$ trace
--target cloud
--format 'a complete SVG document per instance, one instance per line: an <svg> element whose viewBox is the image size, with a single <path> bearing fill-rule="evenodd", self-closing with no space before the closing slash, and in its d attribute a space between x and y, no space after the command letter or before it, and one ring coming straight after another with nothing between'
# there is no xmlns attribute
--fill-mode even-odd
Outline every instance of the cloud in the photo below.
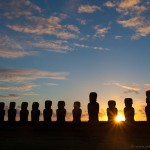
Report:
<svg viewBox="0 0 150 150"><path fill-rule="evenodd" d="M99 28L101 27L98 25L97 24L94 28L96 31L95 35L93 36L98 37L105 37L105 36L110 28L110 27Z"/></svg>
<svg viewBox="0 0 150 150"><path fill-rule="evenodd" d="M86 25L87 24L87 20L83 19L77 19L80 24L82 25Z"/></svg>
<svg viewBox="0 0 150 150"><path fill-rule="evenodd" d="M65 53L72 50L71 46L70 48L69 45L67 41L59 40L54 40L56 41L52 40L54 41L50 40L52 41L45 40L41 40L36 42L31 42L29 43L30 45L35 47L39 47L43 49L45 49L49 51L61 53Z"/></svg>
<svg viewBox="0 0 150 150"><path fill-rule="evenodd" d="M150 90L150 84L145 84L144 89L146 91Z"/></svg>
<svg viewBox="0 0 150 150"><path fill-rule="evenodd" d="M17 99L21 98L21 96L17 94L10 94L8 95L0 95L0 99L4 100L7 99Z"/></svg>
<svg viewBox="0 0 150 150"><path fill-rule="evenodd" d="M29 80L34 80L42 78L47 78L59 80L64 80L68 74L67 72L51 72L39 70L27 69L14 69L10 68L8 69L4 68L3 70L1 67L0 72L0 81L7 81L5 82L15 81L17 82Z"/></svg>
<svg viewBox="0 0 150 150"><path fill-rule="evenodd" d="M28 56L32 56L37 54L37 52L33 51L21 51L15 50L17 51L13 50L0 50L0 57L5 58L18 58Z"/></svg>
<svg viewBox="0 0 150 150"><path fill-rule="evenodd" d="M117 22L122 25L122 26L126 28L130 28L134 30L136 32L134 33L136 34L132 35L131 39L135 39L134 40L138 39L142 36L146 36L150 34L150 27L149 23L150 25L150 20L144 17L140 16L136 17L134 17L127 20L118 20Z"/></svg>
<svg viewBox="0 0 150 150"><path fill-rule="evenodd" d="M123 26L124 27L129 27L129 28L133 27L137 28L143 24L144 18L142 17L135 17L131 18L127 20L118 20L117 22Z"/></svg>
<svg viewBox="0 0 150 150"><path fill-rule="evenodd" d="M77 47L84 48L92 49L95 50L106 51L110 50L108 48L98 47L94 46L94 47L82 44L74 43L73 45Z"/></svg>
<svg viewBox="0 0 150 150"><path fill-rule="evenodd" d="M149 9L145 6L144 7L144 3L142 4L141 5L141 0L123 0L119 3L118 4L116 10L119 12L123 13L125 15L131 14L132 15L139 15L143 12Z"/></svg>
<svg viewBox="0 0 150 150"><path fill-rule="evenodd" d="M24 91L28 91L33 89L31 88L38 86L33 84L29 84L27 85L18 85L20 86L14 85L0 85L0 90L10 90L17 91L15 90Z"/></svg>
<svg viewBox="0 0 150 150"><path fill-rule="evenodd" d="M115 7L115 4L113 2L109 1L108 0L105 4L104 2L104 6L108 7L112 8L110 7Z"/></svg>
<svg viewBox="0 0 150 150"><path fill-rule="evenodd" d="M37 52L35 51L28 51L24 50L23 46L22 45L22 41L18 40L18 42L16 39L6 35L2 36L1 34L0 39L0 57L3 58L18 58L28 56L33 56L37 54Z"/></svg>
<svg viewBox="0 0 150 150"><path fill-rule="evenodd" d="M112 86L113 85L120 87L124 89L125 89L127 90L123 92L125 93L134 93L139 94L140 88L138 86L134 85L124 85L117 82L112 82Z"/></svg>
<svg viewBox="0 0 150 150"><path fill-rule="evenodd" d="M92 13L101 9L100 7L93 5L94 6L86 5L81 5L80 7L79 5L78 12L79 13Z"/></svg>
<svg viewBox="0 0 150 150"><path fill-rule="evenodd" d="M48 18L31 16L27 17L28 20L33 22L30 24L28 21L28 25L14 25L16 24L12 25L7 25L7 27L15 31L34 34L40 35L44 34L53 35L57 37L57 38L66 39L76 38L78 37L77 35L79 32L79 30L78 28L72 25L62 25L60 24L64 17L60 16L62 17L52 16ZM74 32L77 31L78 31L78 32ZM68 30L69 28L69 32Z"/></svg>
<svg viewBox="0 0 150 150"><path fill-rule="evenodd" d="M58 84L54 83L46 83L47 86L58 86Z"/></svg>
<svg viewBox="0 0 150 150"><path fill-rule="evenodd" d="M32 1L26 0L22 0L16 1L18 0L12 0L14 1L9 1L9 3L6 1L1 2L1 4L0 5L3 11L3 16L9 19L17 18L23 16L31 16L33 13L34 12L42 13L40 12L42 11L40 7L34 3L30 2Z"/></svg>
<svg viewBox="0 0 150 150"><path fill-rule="evenodd" d="M29 96L36 96L40 95L40 94L33 92L27 92L29 93L25 93L22 95Z"/></svg>
<svg viewBox="0 0 150 150"><path fill-rule="evenodd" d="M116 35L114 38L117 40L121 39L123 37L119 35Z"/></svg>
<svg viewBox="0 0 150 150"><path fill-rule="evenodd" d="M73 31L77 33L81 33L80 32L79 28L73 25L67 25L67 27L66 25L67 29Z"/></svg>

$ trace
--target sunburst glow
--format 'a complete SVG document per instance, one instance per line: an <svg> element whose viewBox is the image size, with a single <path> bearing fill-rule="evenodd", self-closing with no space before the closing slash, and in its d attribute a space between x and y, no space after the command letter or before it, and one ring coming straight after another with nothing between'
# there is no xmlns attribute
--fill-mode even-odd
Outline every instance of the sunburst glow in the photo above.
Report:
<svg viewBox="0 0 150 150"><path fill-rule="evenodd" d="M125 117L121 115L118 115L115 120L116 122L125 121Z"/></svg>

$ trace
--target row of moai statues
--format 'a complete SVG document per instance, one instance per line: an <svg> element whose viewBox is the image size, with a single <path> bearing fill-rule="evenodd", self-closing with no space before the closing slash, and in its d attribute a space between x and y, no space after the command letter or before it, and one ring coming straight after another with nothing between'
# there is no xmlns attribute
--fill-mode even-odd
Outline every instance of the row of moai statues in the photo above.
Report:
<svg viewBox="0 0 150 150"><path fill-rule="evenodd" d="M88 112L89 118L89 122L94 123L98 122L99 107L99 103L97 103L97 93L95 92L91 92L89 95ZM125 98L124 102L125 104L124 113L126 122L133 122L135 113L134 109L132 106L133 102L132 98ZM108 106L107 111L108 121L113 122L115 119L118 113L118 109L116 107L116 102L113 100L109 100L108 102ZM64 101L58 101L58 108L56 111L57 122L60 123L64 123L65 121L66 114L65 103ZM52 122L51 117L52 119L53 110L51 109L52 103L52 101L48 100L46 100L45 103L45 108L43 111L43 115L44 121L45 123L49 123ZM81 105L79 101L75 101L77 102L74 102L74 109L72 110L73 120L74 123L80 123L81 121L81 113L82 115ZM39 104L38 102L33 102L32 106L31 115L31 121L34 123L38 123L40 115ZM24 123L28 121L28 119L29 111L27 110L28 104L27 102L22 102L21 106L20 115L20 122ZM9 108L8 111L8 121L13 123L14 122L15 122L16 115L16 111L15 107L16 103L14 102L10 102ZM149 121L150 123L150 91L146 91L146 95L147 97L146 99L147 105L145 108L146 115L148 123ZM4 109L5 103L1 102L0 103L0 122L2 122L4 121L5 111Z"/></svg>

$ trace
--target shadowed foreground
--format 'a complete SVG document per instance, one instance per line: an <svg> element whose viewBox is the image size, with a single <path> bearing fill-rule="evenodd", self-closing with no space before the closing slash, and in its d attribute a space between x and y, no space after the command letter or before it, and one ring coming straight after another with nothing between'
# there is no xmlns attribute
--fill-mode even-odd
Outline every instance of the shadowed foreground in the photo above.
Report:
<svg viewBox="0 0 150 150"><path fill-rule="evenodd" d="M46 127L41 121L38 126L33 126L30 122L26 125L22 126L17 122L15 126L10 126L7 122L2 126L0 128L0 150L9 150L7 149L15 150L19 150L17 149L24 150L30 149L39 150L78 150L86 150L115 149L119 149L123 150L134 149L150 149L150 125L146 122L135 122L132 124L118 123L113 125L108 122L100 122L96 125L94 127L90 124L86 122L81 123L80 125L76 125L71 122L68 122L60 126L54 122L50 125Z"/></svg>

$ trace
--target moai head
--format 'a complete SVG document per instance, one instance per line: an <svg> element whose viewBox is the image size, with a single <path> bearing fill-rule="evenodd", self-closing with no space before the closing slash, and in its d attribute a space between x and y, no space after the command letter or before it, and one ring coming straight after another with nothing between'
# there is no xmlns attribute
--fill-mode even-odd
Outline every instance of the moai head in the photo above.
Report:
<svg viewBox="0 0 150 150"><path fill-rule="evenodd" d="M95 103L97 99L97 93L95 92L91 92L89 95L90 104L91 103Z"/></svg>
<svg viewBox="0 0 150 150"><path fill-rule="evenodd" d="M108 103L109 108L112 109L110 108L115 108L116 104L117 103L113 100L109 100Z"/></svg>
<svg viewBox="0 0 150 150"><path fill-rule="evenodd" d="M150 105L150 90L148 91L146 91L146 101L147 105Z"/></svg>
<svg viewBox="0 0 150 150"><path fill-rule="evenodd" d="M147 91L146 92L146 97L150 99L150 90L149 90Z"/></svg>
<svg viewBox="0 0 150 150"><path fill-rule="evenodd" d="M64 109L65 105L65 102L63 101L58 101L58 109Z"/></svg>
<svg viewBox="0 0 150 150"><path fill-rule="evenodd" d="M4 110L5 103L4 102L0 102L0 110Z"/></svg>
<svg viewBox="0 0 150 150"><path fill-rule="evenodd" d="M37 102L33 102L32 106L32 110L38 110L39 106L39 103Z"/></svg>
<svg viewBox="0 0 150 150"><path fill-rule="evenodd" d="M124 103L125 101L125 106L128 107L132 107L133 102L132 98L125 98Z"/></svg>
<svg viewBox="0 0 150 150"><path fill-rule="evenodd" d="M79 101L75 101L77 102L74 102L74 109L79 109L80 107L81 106Z"/></svg>
<svg viewBox="0 0 150 150"><path fill-rule="evenodd" d="M28 104L27 102L22 102L21 107L22 110L27 110Z"/></svg>
<svg viewBox="0 0 150 150"><path fill-rule="evenodd" d="M16 103L14 102L10 102L9 109L15 109Z"/></svg>
<svg viewBox="0 0 150 150"><path fill-rule="evenodd" d="M52 101L48 100L46 100L45 103L45 109L50 109L52 105Z"/></svg>

